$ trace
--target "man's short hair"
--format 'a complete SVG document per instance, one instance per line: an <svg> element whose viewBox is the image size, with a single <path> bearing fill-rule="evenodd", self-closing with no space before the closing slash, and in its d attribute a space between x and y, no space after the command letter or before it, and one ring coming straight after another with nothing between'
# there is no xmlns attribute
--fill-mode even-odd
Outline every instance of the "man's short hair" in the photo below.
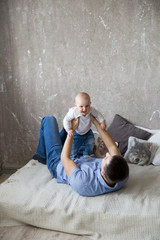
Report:
<svg viewBox="0 0 160 240"><path fill-rule="evenodd" d="M129 169L128 165L126 161L123 157L118 155L114 155L111 160L109 164L107 164L104 166L104 170L105 178L111 182L115 183L118 182L122 181L126 178L128 177L129 173Z"/></svg>

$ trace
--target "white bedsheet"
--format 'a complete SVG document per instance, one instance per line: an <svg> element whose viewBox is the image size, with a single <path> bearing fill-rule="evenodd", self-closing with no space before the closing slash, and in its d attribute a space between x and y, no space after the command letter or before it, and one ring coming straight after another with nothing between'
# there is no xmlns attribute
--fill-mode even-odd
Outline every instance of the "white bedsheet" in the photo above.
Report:
<svg viewBox="0 0 160 240"><path fill-rule="evenodd" d="M46 166L41 164L34 160L31 160L22 168L15 173L10 178L0 185L0 226L13 226L27 224L43 228L70 233L79 234L88 236L92 239L115 240L137 240L141 239L150 240L159 240L160 230L160 166L145 166L129 165L130 169L130 178L127 184L119 191L101 196L93 197L84 197L80 196L72 190L70 186L63 184L57 184L50 174Z"/></svg>

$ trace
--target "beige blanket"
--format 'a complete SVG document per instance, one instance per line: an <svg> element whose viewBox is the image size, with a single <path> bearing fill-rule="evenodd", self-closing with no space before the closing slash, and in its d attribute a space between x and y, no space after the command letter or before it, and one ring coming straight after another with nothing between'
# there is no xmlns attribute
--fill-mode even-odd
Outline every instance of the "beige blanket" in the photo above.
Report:
<svg viewBox="0 0 160 240"><path fill-rule="evenodd" d="M15 173L6 181L0 185L0 226L12 226L26 224L48 229L70 233L85 235L92 239L115 240L159 240L160 230L160 167L151 165L145 166L129 165L130 169L130 178L126 186L119 191L101 196L95 197L84 197L80 196L72 190L70 186L63 184L57 184L55 179L52 178L46 166L41 164L34 160L31 160L22 168Z"/></svg>

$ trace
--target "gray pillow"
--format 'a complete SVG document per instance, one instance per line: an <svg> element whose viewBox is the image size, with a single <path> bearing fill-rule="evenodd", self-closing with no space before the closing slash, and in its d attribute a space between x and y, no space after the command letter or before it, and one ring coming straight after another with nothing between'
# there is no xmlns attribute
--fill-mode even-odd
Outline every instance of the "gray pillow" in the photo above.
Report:
<svg viewBox="0 0 160 240"><path fill-rule="evenodd" d="M133 136L140 139L148 140L151 135L152 134L135 126L130 122L124 118L117 114L116 114L112 122L107 130L114 140L114 141L118 143L118 147L122 155L124 155L127 149L128 143L128 138L131 136Z"/></svg>
<svg viewBox="0 0 160 240"><path fill-rule="evenodd" d="M149 142L141 139L136 138L132 136L130 136L128 142L128 148L124 156L127 162L140 165L148 165L151 163L158 148L158 147L159 146L154 143Z"/></svg>

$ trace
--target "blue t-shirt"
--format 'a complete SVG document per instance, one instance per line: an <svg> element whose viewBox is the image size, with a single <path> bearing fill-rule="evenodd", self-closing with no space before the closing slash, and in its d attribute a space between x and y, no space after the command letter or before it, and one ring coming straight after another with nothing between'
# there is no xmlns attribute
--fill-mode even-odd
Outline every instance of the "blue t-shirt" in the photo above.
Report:
<svg viewBox="0 0 160 240"><path fill-rule="evenodd" d="M125 184L128 179L128 177L124 180L121 182L117 183L112 187L108 186L106 182L104 180L101 175L101 165L102 159L92 157L90 158L86 157L82 157L77 159L76 158L75 162L79 168L75 168L70 174L68 178L66 174L63 166L61 162L58 164L57 169L57 182L60 183L64 183L68 184L78 193L83 196L94 196L103 194L119 190Z"/></svg>

